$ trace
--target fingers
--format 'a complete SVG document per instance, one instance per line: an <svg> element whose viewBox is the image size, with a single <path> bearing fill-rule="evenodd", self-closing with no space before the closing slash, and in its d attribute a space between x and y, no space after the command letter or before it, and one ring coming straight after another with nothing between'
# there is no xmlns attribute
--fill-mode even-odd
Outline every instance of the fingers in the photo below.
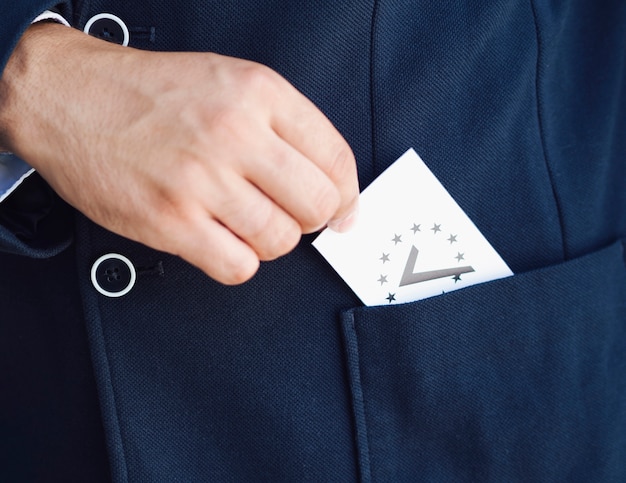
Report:
<svg viewBox="0 0 626 483"><path fill-rule="evenodd" d="M158 238L161 242L158 248L180 256L198 267L217 281L228 285L242 283L252 277L258 268L260 260L272 260L291 251L301 239L301 229L299 223L257 187L232 170L221 174L219 182L199 172L192 180L188 178L186 196L175 194L174 210L160 209L158 223L161 228L156 234L149 237L154 240ZM157 220L150 225L157 226Z"/></svg>
<svg viewBox="0 0 626 483"><path fill-rule="evenodd" d="M249 245L234 235L232 231L204 213L198 215L192 223L181 224L181 229L186 230L183 236L176 238L176 244L171 246L166 250L181 257L197 267L219 282L228 285L240 284L250 279L257 272L259 265L259 258Z"/></svg>
<svg viewBox="0 0 626 483"><path fill-rule="evenodd" d="M239 283L248 279L257 270L259 260L272 260L289 252L296 246L302 233L314 232L327 224L338 232L348 229L356 212L359 194L355 159L349 146L330 122L316 107L294 89L296 99L290 99L300 107L273 110L281 113L271 125L248 124L249 119L238 123L237 133L246 132L255 134L247 137L245 150L233 145L228 153L229 164L236 168L219 176L209 176L206 180L211 199L205 205L206 215L211 221L207 230L207 245L221 247L220 251L213 250L213 257L205 257L206 250L187 246L179 255L198 266L215 279L226 284ZM289 118L288 112L293 112L293 118Z"/></svg>
<svg viewBox="0 0 626 483"><path fill-rule="evenodd" d="M356 164L351 148L332 124L314 104L299 93L294 88L285 104L283 109L277 110L272 120L272 126L275 132L289 144L316 165L332 182L336 188L339 196L339 204L334 214L329 218L328 226L337 231L344 231L349 229L358 209L358 201L359 191Z"/></svg>
<svg viewBox="0 0 626 483"><path fill-rule="evenodd" d="M248 160L246 170L250 179L266 196L270 198L294 219L303 233L315 232L325 226L338 210L340 203L339 191L329 177L316 165L294 148L277 136L274 132L270 131L265 139L270 139L270 144L259 151L265 153L266 159Z"/></svg>
<svg viewBox="0 0 626 483"><path fill-rule="evenodd" d="M214 217L252 248L260 260L272 260L289 252L297 245L301 236L301 227L296 220L256 187L245 179L233 176L225 186L219 199L212 210Z"/></svg>

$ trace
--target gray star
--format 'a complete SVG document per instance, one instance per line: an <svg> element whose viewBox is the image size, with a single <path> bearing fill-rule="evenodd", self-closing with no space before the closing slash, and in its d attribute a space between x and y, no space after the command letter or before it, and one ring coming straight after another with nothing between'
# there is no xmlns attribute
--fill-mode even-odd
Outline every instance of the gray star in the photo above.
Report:
<svg viewBox="0 0 626 483"><path fill-rule="evenodd" d="M450 244L457 242L457 235L454 235L450 234L450 236L447 240L451 243Z"/></svg>
<svg viewBox="0 0 626 483"><path fill-rule="evenodd" d="M458 252L457 256L453 258L456 258L459 263L461 261L464 260L464 253L462 253Z"/></svg>
<svg viewBox="0 0 626 483"><path fill-rule="evenodd" d="M434 227L430 229L435 233L433 234L436 234L441 231L441 224L438 224L434 223Z"/></svg>
<svg viewBox="0 0 626 483"><path fill-rule="evenodd" d="M378 259L381 260L382 260L383 264L389 261L390 261L389 254L385 254L383 251L382 257Z"/></svg>
<svg viewBox="0 0 626 483"><path fill-rule="evenodd" d="M401 237L401 235L394 234L394 237L392 241L393 241L395 245L402 242Z"/></svg>
<svg viewBox="0 0 626 483"><path fill-rule="evenodd" d="M390 304L393 301L395 301L395 293L393 294L389 293L387 298L386 296L386 298L389 302Z"/></svg>
<svg viewBox="0 0 626 483"><path fill-rule="evenodd" d="M376 281L379 281L381 285L381 286L385 283L387 283L387 276L381 274L379 279Z"/></svg>
<svg viewBox="0 0 626 483"><path fill-rule="evenodd" d="M416 233L416 232L420 231L421 224L416 224L414 223L412 228L410 229L412 230L415 235Z"/></svg>
<svg viewBox="0 0 626 483"><path fill-rule="evenodd" d="M458 281L461 281L461 277L460 274L457 274L453 276L453 280L455 281L455 285Z"/></svg>

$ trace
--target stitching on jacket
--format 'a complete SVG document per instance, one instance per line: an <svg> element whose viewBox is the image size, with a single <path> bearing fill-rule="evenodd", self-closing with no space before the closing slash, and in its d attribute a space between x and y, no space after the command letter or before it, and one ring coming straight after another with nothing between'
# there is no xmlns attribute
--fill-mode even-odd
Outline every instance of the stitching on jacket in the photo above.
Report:
<svg viewBox="0 0 626 483"><path fill-rule="evenodd" d="M371 163L371 170L369 174L369 179L373 180L377 172L377 163L376 148L378 144L376 137L376 132L375 113L376 109L375 96L376 91L374 65L375 38L379 6L379 0L374 0L372 11L372 15L370 31L370 61L369 71L370 81L370 102L371 142L372 146L371 153L372 158Z"/></svg>
<svg viewBox="0 0 626 483"><path fill-rule="evenodd" d="M346 357L347 357L347 366L352 403L353 417L355 428L355 432L354 436L356 445L359 479L363 483L370 483L372 479L371 476L371 462L369 452L370 442L367 430L365 403L361 382L361 368L354 310L346 311L341 323Z"/></svg>
<svg viewBox="0 0 626 483"><path fill-rule="evenodd" d="M541 148L549 180L551 187L559 221L560 234L561 238L562 255L564 260L568 257L568 252L565 237L565 231L562 207L562 204L557 191L555 183L555 176L551 165L546 142L543 114L543 97L541 92L540 81L541 69L543 53L543 41L539 25L537 11L535 5L535 0L531 0L530 5L533 17L537 43L537 59L535 73L535 85L536 105L538 126L541 144Z"/></svg>
<svg viewBox="0 0 626 483"><path fill-rule="evenodd" d="M97 385L100 408L105 434L105 439L109 460L109 466L112 480L118 482L128 482L128 469L124 447L124 441L121 432L119 409L116 400L116 396L112 382L111 369L106 348L106 343L100 313L100 305L96 295L81 283L81 290L92 364ZM86 255L91 252L91 241L89 237L89 228L83 215L76 213L77 232L82 232L84 236L80 238L85 240L81 250L76 251L79 268L86 259Z"/></svg>

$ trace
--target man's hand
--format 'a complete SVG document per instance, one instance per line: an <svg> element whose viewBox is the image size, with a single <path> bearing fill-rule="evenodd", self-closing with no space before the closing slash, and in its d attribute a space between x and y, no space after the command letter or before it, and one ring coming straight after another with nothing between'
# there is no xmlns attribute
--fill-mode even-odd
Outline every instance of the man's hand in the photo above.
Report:
<svg viewBox="0 0 626 483"><path fill-rule="evenodd" d="M54 24L39 24L29 27L12 56L0 83L0 143L30 163L66 201L97 223L121 235L184 258L217 280L230 285L246 281L256 272L260 260L270 260L291 251L302 235L328 225L339 230L346 229L357 207L358 189L355 160L350 148L326 117L287 81L270 69L256 63L209 53L157 53L125 48L91 38L80 32Z"/></svg>

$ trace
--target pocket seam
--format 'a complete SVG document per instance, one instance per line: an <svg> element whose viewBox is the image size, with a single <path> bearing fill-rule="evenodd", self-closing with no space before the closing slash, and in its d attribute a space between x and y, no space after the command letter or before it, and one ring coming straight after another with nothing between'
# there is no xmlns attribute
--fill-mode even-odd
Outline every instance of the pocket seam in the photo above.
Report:
<svg viewBox="0 0 626 483"><path fill-rule="evenodd" d="M369 451L369 445L365 412L365 403L361 384L360 369L360 363L357 337L353 312L348 312L343 314L341 323L346 354L348 359L347 364L355 428L355 442L357 449L357 461L362 483L367 483L371 481L371 471Z"/></svg>

